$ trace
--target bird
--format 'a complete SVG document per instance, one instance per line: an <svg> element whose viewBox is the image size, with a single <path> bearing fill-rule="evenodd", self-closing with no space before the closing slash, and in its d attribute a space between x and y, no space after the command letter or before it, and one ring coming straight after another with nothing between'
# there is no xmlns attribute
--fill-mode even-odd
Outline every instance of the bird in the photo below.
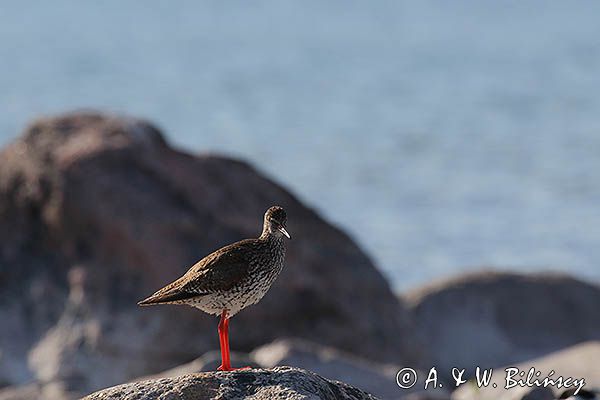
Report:
<svg viewBox="0 0 600 400"><path fill-rule="evenodd" d="M203 258L192 266L184 275L138 303L142 306L165 304L180 304L192 306L210 314L220 316L218 332L221 354L221 364L216 370L221 371L230 371L247 368L232 368L229 347L229 320L241 310L260 301L274 282L282 270L285 256L285 240L292 238L286 229L287 217L285 210L279 206L271 206L264 214L262 232L258 238L247 239L236 242L221 248Z"/></svg>

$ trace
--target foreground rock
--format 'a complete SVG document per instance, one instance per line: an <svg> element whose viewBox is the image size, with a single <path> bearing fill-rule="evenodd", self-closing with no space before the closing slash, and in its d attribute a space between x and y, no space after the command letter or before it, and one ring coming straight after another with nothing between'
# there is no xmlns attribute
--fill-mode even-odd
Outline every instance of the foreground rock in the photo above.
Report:
<svg viewBox="0 0 600 400"><path fill-rule="evenodd" d="M344 382L383 399L405 399L407 395L419 389L407 390L400 389L396 383L396 373L402 368L397 365L374 363L351 354L342 352L333 348L299 339L281 339L260 347L248 355L234 354L233 365L250 365L255 367L270 368L280 365L287 365L312 371L325 378ZM145 378L149 379L170 378L186 374L209 371L214 371L220 362L218 352L210 352L195 360L173 369ZM449 393L440 389L427 391L429 395L444 395L449 399Z"/></svg>
<svg viewBox="0 0 600 400"><path fill-rule="evenodd" d="M81 113L40 120L31 125L21 138L0 152L0 317L0 386L34 382L63 391L65 398L180 365L217 346L216 320L185 306L167 306L139 309L136 302L183 273L191 264L216 248L242 238L257 235L265 208L278 203L287 209L292 236L284 271L262 302L236 316L230 327L233 350L249 351L280 336L297 336L357 353L375 360L412 363L418 351L406 311L393 295L381 274L351 239L299 202L293 195L243 162L211 155L193 156L170 148L159 131L147 122L92 113Z"/></svg>
<svg viewBox="0 0 600 400"><path fill-rule="evenodd" d="M544 388L514 387L508 390L504 389L506 373L504 368L514 367L526 373L532 367L541 372L539 380L543 380L552 371L556 371L551 377L556 378L560 376L579 379L584 378L585 382L584 390L596 390L600 388L600 341L584 343L540 358L505 367L496 368L489 386L480 389L473 385L463 385L453 393L452 400L492 400L501 399L505 400L536 399L553 399L565 392L565 388L548 387ZM492 384L497 385L495 389Z"/></svg>
<svg viewBox="0 0 600 400"><path fill-rule="evenodd" d="M466 368L468 372L474 371L474 367L491 368L532 359L565 348L584 341L600 339L600 287L563 275L541 274L523 275L508 273L485 272L468 275L437 284L408 294L405 298L411 307L416 325L416 332L428 347L431 358L430 365L435 365L447 381L451 379L450 372L453 367Z"/></svg>
<svg viewBox="0 0 600 400"><path fill-rule="evenodd" d="M365 360L329 347L322 346L302 340L294 339L283 339L263 346L251 352L251 358L260 365L267 368L279 365L289 365L313 371L318 374L327 378L345 382L384 399L399 399L408 392L403 392L396 384L396 374L401 367L394 365L383 365Z"/></svg>
<svg viewBox="0 0 600 400"><path fill-rule="evenodd" d="M121 385L94 393L84 398L86 400L129 400L178 399L183 400L216 399L243 399L264 400L281 399L292 400L311 399L334 400L375 400L374 396L341 382L325 379L314 373L300 369L288 367L279 367L272 369L229 372L208 372L154 380L148 380Z"/></svg>
<svg viewBox="0 0 600 400"><path fill-rule="evenodd" d="M419 372L420 379L412 389L401 389L396 382L396 375L403 366L390 364L374 363L356 356L339 350L298 339L281 339L254 350L250 355L251 360L264 367L272 367L278 365L289 365L313 371L324 377L345 382L375 395L383 399L400 399L407 400L428 399L445 400L450 398L450 393L445 389L439 388L423 391L423 385L427 373Z"/></svg>

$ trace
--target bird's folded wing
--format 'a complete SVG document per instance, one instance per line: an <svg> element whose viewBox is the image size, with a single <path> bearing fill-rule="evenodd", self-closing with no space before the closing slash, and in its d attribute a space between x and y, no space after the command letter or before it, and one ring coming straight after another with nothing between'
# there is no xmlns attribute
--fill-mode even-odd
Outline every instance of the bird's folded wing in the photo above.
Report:
<svg viewBox="0 0 600 400"><path fill-rule="evenodd" d="M165 303L170 303L183 301L199 296L197 293L193 293L184 291L176 287L171 286L176 282L163 288L158 291L151 296L143 300L138 303L140 305L149 305Z"/></svg>
<svg viewBox="0 0 600 400"><path fill-rule="evenodd" d="M212 293L230 290L244 280L248 276L249 265L244 247L239 245L235 246L228 246L206 257L191 268L183 277L188 279L181 289L187 292L202 293Z"/></svg>
<svg viewBox="0 0 600 400"><path fill-rule="evenodd" d="M207 256L198 262L187 271L185 275L161 289L146 299L137 304L147 305L185 301L192 298L229 290L245 279L248 273L249 263L247 262L246 251L251 244L243 241L225 247Z"/></svg>

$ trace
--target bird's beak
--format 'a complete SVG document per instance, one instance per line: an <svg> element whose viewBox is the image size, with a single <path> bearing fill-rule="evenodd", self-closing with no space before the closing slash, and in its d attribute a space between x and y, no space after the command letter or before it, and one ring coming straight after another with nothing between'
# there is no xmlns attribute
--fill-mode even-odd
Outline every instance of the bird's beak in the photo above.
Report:
<svg viewBox="0 0 600 400"><path fill-rule="evenodd" d="M291 237L289 233L288 233L284 227L279 227L278 230L282 233L289 239L291 239Z"/></svg>

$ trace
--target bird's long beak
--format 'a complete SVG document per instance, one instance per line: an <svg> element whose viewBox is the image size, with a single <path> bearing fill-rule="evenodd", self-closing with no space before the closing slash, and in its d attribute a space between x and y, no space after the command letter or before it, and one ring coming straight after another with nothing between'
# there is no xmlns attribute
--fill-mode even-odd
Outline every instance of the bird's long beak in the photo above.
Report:
<svg viewBox="0 0 600 400"><path fill-rule="evenodd" d="M279 227L278 230L282 233L289 239L291 239L291 237L289 233L288 233L284 227Z"/></svg>

